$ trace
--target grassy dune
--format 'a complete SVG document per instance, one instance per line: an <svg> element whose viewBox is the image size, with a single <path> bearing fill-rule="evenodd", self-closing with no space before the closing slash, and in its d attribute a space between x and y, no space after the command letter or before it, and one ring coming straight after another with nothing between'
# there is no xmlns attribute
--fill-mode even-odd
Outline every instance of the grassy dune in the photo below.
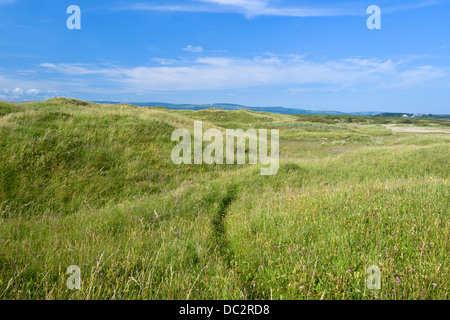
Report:
<svg viewBox="0 0 450 320"><path fill-rule="evenodd" d="M363 116L349 122L348 117L303 116L224 110L179 111L123 105L99 105L71 99L56 98L40 103L15 104L0 102L0 299L449 299L450 132L447 121L420 121L425 132L392 129L403 119L391 119L382 125L378 119ZM170 154L176 143L169 140L176 128L193 129L194 120L203 120L203 128L280 128L280 169L276 176L261 176L258 165L173 165ZM378 265L381 271L381 290L369 290L365 285L367 266ZM81 268L81 290L68 290L66 268L75 264Z"/></svg>

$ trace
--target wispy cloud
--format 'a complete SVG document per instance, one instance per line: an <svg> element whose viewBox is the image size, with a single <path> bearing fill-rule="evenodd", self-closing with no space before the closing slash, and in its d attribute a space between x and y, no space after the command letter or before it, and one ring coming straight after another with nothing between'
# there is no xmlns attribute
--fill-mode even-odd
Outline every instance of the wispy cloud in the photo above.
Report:
<svg viewBox="0 0 450 320"><path fill-rule="evenodd" d="M188 65L185 60L168 65L163 62L159 65L151 66L124 67L112 66L98 66L78 64L40 64L48 72L52 72L57 76L65 75L75 82L78 76L89 90L130 92L222 90L263 87L279 87L284 86L295 87L306 85L329 87L333 90L337 88L386 87L409 87L448 77L449 72L445 69L431 66L411 66L400 61L373 59L356 59L334 60L320 62L307 60L303 56L291 55L268 55L249 59L226 57L203 57L192 60Z"/></svg>
<svg viewBox="0 0 450 320"><path fill-rule="evenodd" d="M166 94L187 95L201 91L204 96L217 91L230 93L259 90L272 92L277 91L281 94L307 94L312 91L334 94L340 91L354 93L370 90L381 92L388 90L414 90L429 87L444 89L450 87L450 68L420 63L420 59L414 60L410 58L400 59L356 58L328 60L318 60L310 55L282 54L265 54L251 58L241 58L226 56L207 56L178 59L153 59L151 65L133 66L124 66L109 64L55 63L43 63L36 67L33 73L28 74L8 73L0 68L0 99L19 101L47 99L52 96L71 96L79 94L86 96L124 95L128 96L136 94L157 95Z"/></svg>
<svg viewBox="0 0 450 320"><path fill-rule="evenodd" d="M341 8L326 7L322 8L316 6L312 7L298 6L294 7L280 6L274 6L282 1L262 0L199 0L201 1L218 5L223 7L234 8L235 10L245 14L250 17L259 15L303 17L322 16L353 15L361 14L354 8L350 8L347 6L341 6Z"/></svg>
<svg viewBox="0 0 450 320"><path fill-rule="evenodd" d="M185 51L195 53L199 53L203 52L203 48L200 46L195 46L189 45L182 49Z"/></svg>
<svg viewBox="0 0 450 320"><path fill-rule="evenodd" d="M412 2L407 2L400 5L395 5L387 6L383 8L383 13L387 14L392 13L394 13L400 11L408 10L420 8L437 5L441 4L444 1L440 0L424 0L426 1Z"/></svg>
<svg viewBox="0 0 450 320"><path fill-rule="evenodd" d="M13 94L16 95L21 95L23 94L23 90L20 88L16 88L13 90Z"/></svg>
<svg viewBox="0 0 450 320"><path fill-rule="evenodd" d="M274 16L297 17L315 17L338 16L355 16L366 15L365 8L361 2L343 2L338 5L337 4L325 6L316 5L300 6L285 6L281 0L198 0L195 2L190 2L181 4L167 5L155 5L144 3L135 3L116 9L121 10L151 11L170 12L198 12L221 13L237 13L242 14L250 18L257 16ZM434 0L423 0L400 5L393 5L386 3L383 7L383 13L389 13L439 4L442 1Z"/></svg>
<svg viewBox="0 0 450 320"><path fill-rule="evenodd" d="M169 12L194 12L217 13L235 13L242 14L248 17L263 16L282 16L301 17L355 15L360 15L364 13L358 8L347 6L343 6L339 8L299 7L274 7L271 0L198 0L202 3L197 3L174 5L155 5L143 3L136 3L115 9L118 10L152 11Z"/></svg>
<svg viewBox="0 0 450 320"><path fill-rule="evenodd" d="M43 63L38 66L43 67L63 74L80 75L103 75L111 77L113 76L117 76L121 75L121 71L112 67L105 67L104 65L96 66L89 66L85 64L74 63L70 64L61 64Z"/></svg>

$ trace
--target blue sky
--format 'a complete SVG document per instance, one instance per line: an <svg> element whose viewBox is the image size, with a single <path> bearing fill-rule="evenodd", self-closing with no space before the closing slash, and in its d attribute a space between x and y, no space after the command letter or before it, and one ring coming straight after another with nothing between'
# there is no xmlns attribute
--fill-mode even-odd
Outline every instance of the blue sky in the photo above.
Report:
<svg viewBox="0 0 450 320"><path fill-rule="evenodd" d="M14 101L41 100L55 96L73 97L86 100L155 101L178 103L235 103L254 106L280 106L322 110L361 111L392 111L422 113L450 113L450 1L428 0L397 1L389 0L354 1L231 0L142 1L127 0L94 1L80 0L0 0L0 99ZM69 16L65 11L70 4L81 7L81 30L69 30L65 24ZM365 24L369 16L366 11L369 5L378 5L381 9L381 30L369 30Z"/></svg>

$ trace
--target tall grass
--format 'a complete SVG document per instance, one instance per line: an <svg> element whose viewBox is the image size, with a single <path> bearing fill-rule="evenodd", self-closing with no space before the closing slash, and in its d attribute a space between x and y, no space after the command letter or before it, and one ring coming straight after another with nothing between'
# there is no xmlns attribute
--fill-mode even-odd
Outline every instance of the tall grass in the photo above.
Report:
<svg viewBox="0 0 450 320"><path fill-rule="evenodd" d="M324 123L290 116L242 111L171 111L160 108L143 108L127 105L99 105L72 99L57 98L41 103L11 104L0 101L0 299L448 299L450 186L449 181L449 139L447 134L394 133L367 118L361 123ZM194 119L204 120L204 128L280 128L281 168L276 176L260 176L258 166L205 165L175 166L170 159L170 153L175 143L169 140L175 128L192 129ZM365 284L367 266L377 265L381 272L382 290L369 290ZM68 290L66 268L77 264L81 269L81 290Z"/></svg>

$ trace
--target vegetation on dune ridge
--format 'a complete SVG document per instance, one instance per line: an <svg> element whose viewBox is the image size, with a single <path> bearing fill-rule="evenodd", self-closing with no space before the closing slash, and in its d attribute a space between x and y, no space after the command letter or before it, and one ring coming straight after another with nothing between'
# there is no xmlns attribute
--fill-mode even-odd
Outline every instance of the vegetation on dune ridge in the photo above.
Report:
<svg viewBox="0 0 450 320"><path fill-rule="evenodd" d="M402 118L385 118L318 115L284 115L244 110L228 111L213 109L194 111L169 110L159 107L139 107L125 104L105 105L64 98L54 98L40 103L0 103L0 299L401 299L448 299L449 285L450 139L449 120L412 119L416 122L408 125ZM174 165L171 160L171 133L178 128L193 130L194 120L203 120L203 128L280 129L280 169L275 176L261 176L258 165ZM381 272L381 290L369 290L365 284L367 266L377 265ZM71 265L81 267L81 290L68 290L66 268ZM393 131L389 125L411 127L410 132ZM414 125L426 130L414 131Z"/></svg>

